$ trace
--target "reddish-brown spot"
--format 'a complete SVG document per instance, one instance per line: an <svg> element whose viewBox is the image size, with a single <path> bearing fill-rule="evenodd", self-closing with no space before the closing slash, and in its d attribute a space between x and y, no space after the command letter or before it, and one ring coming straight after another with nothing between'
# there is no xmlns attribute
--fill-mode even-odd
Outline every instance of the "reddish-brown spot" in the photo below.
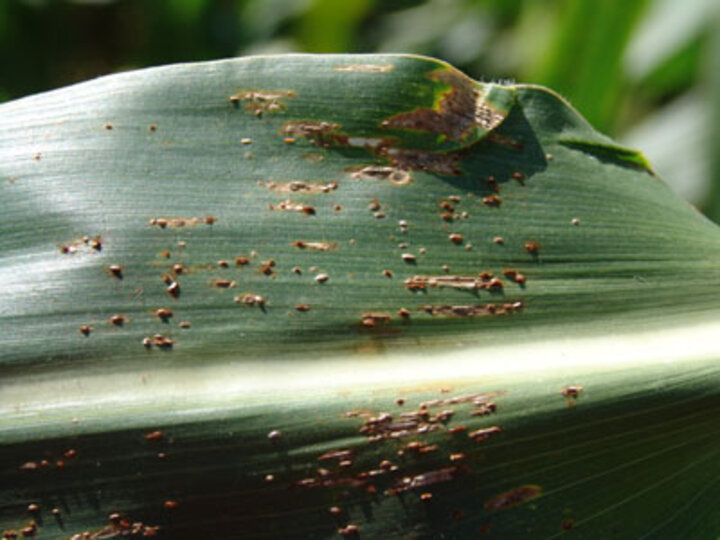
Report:
<svg viewBox="0 0 720 540"><path fill-rule="evenodd" d="M114 277L118 279L123 279L123 270L122 266L118 265L110 265L108 268L109 273Z"/></svg>
<svg viewBox="0 0 720 540"><path fill-rule="evenodd" d="M306 312L310 310L311 308L309 305L305 304L297 304L295 307L296 310L302 312Z"/></svg>
<svg viewBox="0 0 720 540"><path fill-rule="evenodd" d="M228 268L229 266L229 265L228 261L224 260L221 260L217 263L219 267L224 268Z"/></svg>
<svg viewBox="0 0 720 540"><path fill-rule="evenodd" d="M560 391L562 395L568 398L577 399L580 395L584 388L579 385L573 385L565 387Z"/></svg>
<svg viewBox="0 0 720 540"><path fill-rule="evenodd" d="M378 166L372 165L359 168L353 168L347 169L351 174L351 178L358 180L385 180L394 185L405 185L410 184L413 180L411 173L407 170L386 166Z"/></svg>
<svg viewBox="0 0 720 540"><path fill-rule="evenodd" d="M511 176L512 176L512 178L519 181L523 181L526 178L524 174L520 172L513 172Z"/></svg>
<svg viewBox="0 0 720 540"><path fill-rule="evenodd" d="M344 527L337 530L339 534L344 537L348 537L357 536L359 531L359 527L353 524L349 524Z"/></svg>
<svg viewBox="0 0 720 540"><path fill-rule="evenodd" d="M88 325L81 325L79 329L80 333L82 333L85 337L89 336L92 331L92 327Z"/></svg>
<svg viewBox="0 0 720 540"><path fill-rule="evenodd" d="M145 434L143 438L147 441L155 442L160 441L164 439L164 433L161 431L157 430Z"/></svg>
<svg viewBox="0 0 720 540"><path fill-rule="evenodd" d="M467 436L472 439L476 442L483 442L487 440L492 436L502 432L502 428L498 426L491 426L491 427L479 429L471 432Z"/></svg>
<svg viewBox="0 0 720 540"><path fill-rule="evenodd" d="M409 318L411 314L410 310L406 308L401 308L397 311L397 315L405 319Z"/></svg>
<svg viewBox="0 0 720 540"><path fill-rule="evenodd" d="M366 327L374 327L379 324L384 324L390 322L390 315L386 313L378 312L366 312L361 317L361 324Z"/></svg>
<svg viewBox="0 0 720 540"><path fill-rule="evenodd" d="M112 130L113 128L113 124L108 122L103 125L103 128L107 130Z"/></svg>
<svg viewBox="0 0 720 540"><path fill-rule="evenodd" d="M212 283L215 287L222 288L233 288L236 286L236 282L231 280L225 279L215 279Z"/></svg>
<svg viewBox="0 0 720 540"><path fill-rule="evenodd" d="M499 207L500 206L502 202L501 198L497 195L490 195L483 197L482 201L486 205L490 206Z"/></svg>
<svg viewBox="0 0 720 540"><path fill-rule="evenodd" d="M158 128L159 127L155 124L150 124L148 127L148 129L152 132L156 131Z"/></svg>
<svg viewBox="0 0 720 540"><path fill-rule="evenodd" d="M274 205L269 205L269 209L273 211L277 211L300 212L306 215L314 215L316 212L315 207L302 203L296 202L289 200L287 200Z"/></svg>
<svg viewBox="0 0 720 540"><path fill-rule="evenodd" d="M538 253L540 249L540 245L537 242L533 241L529 241L524 244L524 246L525 250L529 253L534 255Z"/></svg>
<svg viewBox="0 0 720 540"><path fill-rule="evenodd" d="M452 233L448 237L450 241L456 244L461 244L464 240L464 238L462 234L457 233Z"/></svg>
<svg viewBox="0 0 720 540"><path fill-rule="evenodd" d="M503 237L497 236L493 238L493 243L498 244L503 244L504 242L504 241Z"/></svg>
<svg viewBox="0 0 720 540"><path fill-rule="evenodd" d="M248 293L244 295L235 296L234 301L237 303L241 303L247 306L253 307L254 306L263 307L266 301L262 296L252 293Z"/></svg>
<svg viewBox="0 0 720 540"><path fill-rule="evenodd" d="M292 243L292 246L296 247L300 249L304 249L324 252L333 250L337 248L339 244L332 242L321 242L317 241L313 242L299 241L299 240Z"/></svg>
<svg viewBox="0 0 720 540"><path fill-rule="evenodd" d="M179 506L179 502L174 500L167 500L163 502L163 508L167 510L174 510L178 508Z"/></svg>
<svg viewBox="0 0 720 540"><path fill-rule="evenodd" d="M128 320L125 316L121 315L113 315L110 319L110 321L113 325L118 326L123 326Z"/></svg>
<svg viewBox="0 0 720 540"><path fill-rule="evenodd" d="M262 185L268 189L280 193L304 193L313 194L328 193L338 188L338 183L333 181L328 183L314 183L302 181L294 181L282 182L270 181L263 184Z"/></svg>
<svg viewBox="0 0 720 540"><path fill-rule="evenodd" d="M235 258L235 265L238 266L244 266L249 264L250 262L249 258L245 256L239 256Z"/></svg>
<svg viewBox="0 0 720 540"><path fill-rule="evenodd" d="M283 112L286 108L285 100L296 96L295 92L288 90L247 90L236 93L228 98L231 103L236 106L241 102L245 103L245 110L259 117L266 112Z"/></svg>
<svg viewBox="0 0 720 540"><path fill-rule="evenodd" d="M392 271L388 269L384 269L382 272L383 275L388 278L392 278L393 277L393 273Z"/></svg>
<svg viewBox="0 0 720 540"><path fill-rule="evenodd" d="M179 283L175 281L171 281L168 285L166 289L167 293L174 297L179 297L180 293L180 287Z"/></svg>
<svg viewBox="0 0 720 540"><path fill-rule="evenodd" d="M167 308L160 308L155 311L155 315L159 318L164 322L168 322L168 321L173 315L173 311Z"/></svg>

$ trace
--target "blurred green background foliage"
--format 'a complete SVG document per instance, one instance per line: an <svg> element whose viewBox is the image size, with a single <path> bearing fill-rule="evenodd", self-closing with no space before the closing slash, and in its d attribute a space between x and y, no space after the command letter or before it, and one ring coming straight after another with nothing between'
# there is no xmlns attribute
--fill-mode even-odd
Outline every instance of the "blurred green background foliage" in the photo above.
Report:
<svg viewBox="0 0 720 540"><path fill-rule="evenodd" d="M720 2L716 0L0 0L0 100L4 101L118 71L169 63L205 60L252 54L295 52L405 52L441 57L479 80L506 80L547 85L564 95L598 129L646 153L658 173L674 190L715 220L720 222Z"/></svg>

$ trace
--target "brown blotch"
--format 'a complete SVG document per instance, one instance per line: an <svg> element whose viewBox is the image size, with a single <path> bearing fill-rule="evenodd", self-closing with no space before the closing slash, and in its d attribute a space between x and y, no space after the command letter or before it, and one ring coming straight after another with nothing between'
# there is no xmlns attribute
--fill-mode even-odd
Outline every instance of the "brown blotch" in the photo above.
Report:
<svg viewBox="0 0 720 540"><path fill-rule="evenodd" d="M455 176L459 175L461 171L460 166L461 155L459 152L445 153L432 153L417 151L395 148L380 148L379 153L384 156L390 159L393 165L400 170L416 170L429 172L447 176Z"/></svg>
<svg viewBox="0 0 720 540"><path fill-rule="evenodd" d="M486 501L484 507L489 511L509 508L526 502L542 495L542 488L537 485L524 485L519 487L499 494Z"/></svg>
<svg viewBox="0 0 720 540"><path fill-rule="evenodd" d="M469 78L458 72L447 69L441 69L429 74L428 77L449 86L435 106L431 108L418 108L410 112L400 113L392 116L383 122L383 126L392 128L417 130L445 135L449 140L461 140L469 138L477 126L489 131L493 129L503 121L505 116L494 109L491 105L484 101L480 92Z"/></svg>

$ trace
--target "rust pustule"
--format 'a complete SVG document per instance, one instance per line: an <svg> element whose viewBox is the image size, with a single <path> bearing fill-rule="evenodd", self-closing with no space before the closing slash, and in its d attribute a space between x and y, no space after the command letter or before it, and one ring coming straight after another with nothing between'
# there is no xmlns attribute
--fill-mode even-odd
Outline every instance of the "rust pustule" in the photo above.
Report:
<svg viewBox="0 0 720 540"><path fill-rule="evenodd" d="M499 207L502 203L502 202L501 198L497 195L490 195L483 197L482 201L485 205L495 207Z"/></svg>
<svg viewBox="0 0 720 540"><path fill-rule="evenodd" d="M304 249L324 252L335 250L338 246L338 244L334 242L314 241L313 242L301 241L299 240L292 243L291 245L300 249Z"/></svg>
<svg viewBox="0 0 720 540"><path fill-rule="evenodd" d="M486 501L484 506L486 510L498 510L512 507L538 497L542 495L542 488L537 485L525 485L499 494Z"/></svg>
<svg viewBox="0 0 720 540"><path fill-rule="evenodd" d="M492 426L490 427L476 430L469 433L468 437L472 439L476 442L483 442L487 440L492 436L502 432L502 428L498 426Z"/></svg>
<svg viewBox="0 0 720 540"><path fill-rule="evenodd" d="M117 326L121 326L125 325L128 321L127 317L123 315L114 315L110 318L110 322L114 325Z"/></svg>
<svg viewBox="0 0 720 540"><path fill-rule="evenodd" d="M535 241L529 241L524 244L524 246L526 251L531 254L535 255L539 253L540 249L540 245Z"/></svg>
<svg viewBox="0 0 720 540"><path fill-rule="evenodd" d="M361 315L361 324L366 327L375 327L376 325L389 323L391 319L389 314L382 312L367 312Z"/></svg>
<svg viewBox="0 0 720 540"><path fill-rule="evenodd" d="M411 173L407 170L389 166L371 165L362 167L353 167L345 170L351 172L350 177L356 180L378 180L387 181L392 184L400 186L410 184L413 180Z"/></svg>
<svg viewBox="0 0 720 540"><path fill-rule="evenodd" d="M214 218L209 216L207 217L192 217L184 218L186 217L167 218L169 217L154 218L148 221L150 226L156 226L162 229L169 228L179 228L196 226L201 224L212 225L217 220Z"/></svg>
<svg viewBox="0 0 720 540"><path fill-rule="evenodd" d="M254 90L249 90L241 91L229 97L229 100L234 106L243 101L245 110L259 116L266 112L281 112L285 111L287 107L286 100L297 96L294 91L288 90Z"/></svg>
<svg viewBox="0 0 720 540"><path fill-rule="evenodd" d="M213 280L212 283L215 287L222 288L233 288L236 286L236 282L228 279L222 279L218 278Z"/></svg>
<svg viewBox="0 0 720 540"><path fill-rule="evenodd" d="M579 385L572 385L564 387L561 391L561 394L567 398L576 399L579 397L584 388Z"/></svg>
<svg viewBox="0 0 720 540"><path fill-rule="evenodd" d="M459 317L479 317L505 314L505 309L494 304L487 304L483 305L430 305L422 306L420 310L434 316Z"/></svg>
<svg viewBox="0 0 720 540"><path fill-rule="evenodd" d="M295 121L291 122L288 122L283 126L282 133L288 135L292 135L306 138L321 139L321 140L329 134L336 132L341 128L340 124L321 121Z"/></svg>
<svg viewBox="0 0 720 540"><path fill-rule="evenodd" d="M296 193L319 194L325 194L337 189L338 187L338 183L333 181L327 183L321 182L290 181L286 182L270 181L263 184L261 184L269 190L280 193Z"/></svg>
<svg viewBox="0 0 720 540"><path fill-rule="evenodd" d="M160 441L164 439L164 434L161 430L157 430L145 434L143 438L147 441L155 442Z"/></svg>
<svg viewBox="0 0 720 540"><path fill-rule="evenodd" d="M405 287L410 290L421 290L429 287L438 288L442 287L471 290L487 288L487 285L482 279L471 276L445 275L431 276L417 275L409 278L404 281Z"/></svg>
<svg viewBox="0 0 720 540"><path fill-rule="evenodd" d="M264 297L260 295L252 293L248 293L246 294L237 296L233 299L236 303L240 303L250 307L258 306L263 308L266 302Z"/></svg>
<svg viewBox="0 0 720 540"><path fill-rule="evenodd" d="M300 212L306 215L314 215L316 212L315 207L306 204L293 201L287 200L274 205L269 205L269 209L274 211Z"/></svg>
<svg viewBox="0 0 720 540"><path fill-rule="evenodd" d="M168 321L173 315L173 311L167 308L160 308L155 311L155 315L159 318L164 322L168 322Z"/></svg>
<svg viewBox="0 0 720 540"><path fill-rule="evenodd" d="M391 160L393 166L398 169L413 171L413 170L422 171L448 176L457 176L461 173L460 162L462 156L460 152L437 153L433 153L397 148L380 148L378 151L379 154Z"/></svg>
<svg viewBox="0 0 720 540"><path fill-rule="evenodd" d="M395 67L391 64L349 64L345 65L333 66L333 71L350 72L375 73L389 72Z"/></svg>

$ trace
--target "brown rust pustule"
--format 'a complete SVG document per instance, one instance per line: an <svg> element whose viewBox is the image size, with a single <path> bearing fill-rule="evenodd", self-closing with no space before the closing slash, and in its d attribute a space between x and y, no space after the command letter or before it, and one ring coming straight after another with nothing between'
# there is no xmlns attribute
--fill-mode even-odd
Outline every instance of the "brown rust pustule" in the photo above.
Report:
<svg viewBox="0 0 720 540"><path fill-rule="evenodd" d="M305 250L305 249L310 250L325 252L330 251L337 249L338 244L334 242L314 241L315 242L299 241L299 240L290 244L294 247Z"/></svg>
<svg viewBox="0 0 720 540"><path fill-rule="evenodd" d="M240 102L244 102L244 109L259 117L266 112L281 112L285 111L287 107L286 102L287 99L296 97L295 91L289 90L266 90L253 89L238 92L229 97L229 101L236 107Z"/></svg>
<svg viewBox="0 0 720 540"><path fill-rule="evenodd" d="M280 193L296 193L319 194L326 194L338 188L338 183L333 181L327 183L321 182L291 181L286 182L270 181L263 184L262 185L269 190Z"/></svg>
<svg viewBox="0 0 720 540"><path fill-rule="evenodd" d="M293 201L287 200L274 205L269 205L269 209L273 211L300 212L306 215L314 215L316 212L315 207L306 204Z"/></svg>
<svg viewBox="0 0 720 540"><path fill-rule="evenodd" d="M400 186L410 184L413 180L411 173L407 170L390 166L370 165L362 167L353 167L345 170L351 173L350 177L356 180L378 180L387 181L391 184Z"/></svg>
<svg viewBox="0 0 720 540"><path fill-rule="evenodd" d="M504 315L511 312L502 304L494 304L491 303L482 305L430 305L422 306L420 310L434 316L459 317L479 317L499 315Z"/></svg>

